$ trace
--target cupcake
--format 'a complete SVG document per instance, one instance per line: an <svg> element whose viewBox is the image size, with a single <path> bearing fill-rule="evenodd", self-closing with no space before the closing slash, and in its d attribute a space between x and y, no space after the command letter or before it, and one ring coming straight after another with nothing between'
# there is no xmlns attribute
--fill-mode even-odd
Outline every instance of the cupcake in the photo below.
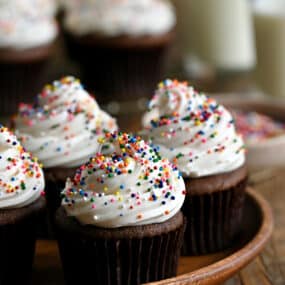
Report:
<svg viewBox="0 0 285 285"><path fill-rule="evenodd" d="M182 245L184 229L184 219L180 209L185 199L185 184L178 170L166 159L162 159L155 149L151 147L137 137L121 133L108 134L101 140L103 156L100 152L96 154L84 165L77 170L73 179L67 181L63 194L62 206L57 210L56 218L57 234L66 282L68 284L114 284L134 285L175 276L179 254Z"/></svg>
<svg viewBox="0 0 285 285"><path fill-rule="evenodd" d="M48 208L52 214L60 204L60 193L64 187L67 177L73 176L75 169L87 161L98 149L99 145L97 141L100 136L103 136L106 130L112 131L117 130L116 121L106 113L100 109L95 100L89 93L85 91L79 80L73 77L69 76L45 86L42 91L38 96L34 105L22 104L20 105L18 114L14 117L13 122L17 134L24 147L37 157L41 163L43 163L46 179L46 195Z"/></svg>
<svg viewBox="0 0 285 285"><path fill-rule="evenodd" d="M112 0L90 1L85 0L81 1L65 1L65 11L64 28L68 50L72 58L81 64L84 81L91 90L97 93L101 101L106 102L116 100L124 101L135 100L143 96L148 96L155 86L156 82L162 79L167 52L174 37L174 29L176 21L174 9L168 0L130 0L118 1Z"/></svg>
<svg viewBox="0 0 285 285"><path fill-rule="evenodd" d="M44 189L44 179L42 171L36 159L32 158L30 154L25 151L16 138L7 128L0 126L0 249L1 253L0 264L0 284L27 284L30 279L34 255L36 235L35 233L38 216L43 210L45 206L45 199L40 195Z"/></svg>
<svg viewBox="0 0 285 285"><path fill-rule="evenodd" d="M40 87L44 83L47 63L52 53L55 39L57 35L58 31L54 16L55 8L53 0L32 0L28 1L16 0L0 0L0 86L1 100L0 112L1 116L11 115L16 111L18 103L22 101L30 101L33 95Z"/></svg>
<svg viewBox="0 0 285 285"><path fill-rule="evenodd" d="M232 116L225 108L214 100L196 91L185 83L165 79L159 86L149 105L150 111L144 117L143 123L145 127L141 134L153 144L158 147L161 154L177 165L183 176L185 181L187 193L183 211L188 220L188 224L185 235L184 254L203 254L222 250L230 246L234 239L239 233L242 216L243 204L247 179L247 172L245 164L244 144L241 136L237 134Z"/></svg>

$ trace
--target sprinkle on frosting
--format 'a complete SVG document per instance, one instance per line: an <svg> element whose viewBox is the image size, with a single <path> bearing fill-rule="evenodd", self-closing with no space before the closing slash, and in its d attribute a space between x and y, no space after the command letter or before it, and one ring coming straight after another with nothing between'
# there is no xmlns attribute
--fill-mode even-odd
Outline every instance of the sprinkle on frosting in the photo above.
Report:
<svg viewBox="0 0 285 285"><path fill-rule="evenodd" d="M234 119L235 117L235 122L237 129L241 134L247 143L254 143L264 141L264 140L280 136L285 134L285 124L281 122L277 121L270 117L265 115L254 112L246 112L234 110L232 112Z"/></svg>
<svg viewBox="0 0 285 285"><path fill-rule="evenodd" d="M84 89L79 80L71 76L69 76L45 86L42 91L38 96L36 102L32 105L20 103L18 115L14 119L14 124L16 129L16 133L24 146L31 152L38 157L45 167L76 167L87 161L92 154L96 152L99 145L97 141L98 137L103 136L106 131L113 131L117 129L115 120L106 113L100 109L94 98Z"/></svg>
<svg viewBox="0 0 285 285"><path fill-rule="evenodd" d="M141 134L152 143L159 147L161 154L168 158L177 165L181 172L186 176L205 176L234 170L243 164L245 159L244 154L244 144L241 138L236 132L233 119L231 115L223 106L218 104L214 99L208 97L203 94L196 91L185 82L181 82L167 79L159 84L158 88L149 104L149 112L144 116L143 123L145 127Z"/></svg>
<svg viewBox="0 0 285 285"><path fill-rule="evenodd" d="M38 163L36 158L33 158L20 144L15 136L6 128L0 125L0 209L7 208L17 208L25 206L33 202L43 193L44 187L44 179L41 167Z"/></svg>
<svg viewBox="0 0 285 285"><path fill-rule="evenodd" d="M162 222L170 218L176 214L182 206L185 196L185 186L183 180L176 166L170 163L167 159L161 158L156 148L152 148L141 139L125 133L106 133L104 139L100 142L102 145L102 151L93 156L89 161L78 169L73 179L67 181L63 194L62 204L65 208L69 216L73 216L83 224L89 224L108 228L137 225L156 223Z"/></svg>

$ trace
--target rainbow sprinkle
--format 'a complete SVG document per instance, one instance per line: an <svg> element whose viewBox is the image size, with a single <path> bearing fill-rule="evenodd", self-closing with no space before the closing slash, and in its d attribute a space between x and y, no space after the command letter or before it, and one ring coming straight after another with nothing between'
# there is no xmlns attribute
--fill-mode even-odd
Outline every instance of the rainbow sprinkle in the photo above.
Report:
<svg viewBox="0 0 285 285"><path fill-rule="evenodd" d="M43 178L41 167L43 167L39 164L37 159L32 157L19 143L13 133L9 131L6 127L0 125L0 130L1 144L11 148L17 150L17 155L12 157L8 156L0 155L0 164L4 164L6 172L13 172L13 169L15 169L15 175L10 177L10 181L6 181L4 178L0 178L0 189L7 194L9 194L27 190L26 179L33 178L37 180L42 180ZM43 191L43 189L39 189L38 190L36 186L32 189L35 191ZM18 178L21 177L21 179Z"/></svg>

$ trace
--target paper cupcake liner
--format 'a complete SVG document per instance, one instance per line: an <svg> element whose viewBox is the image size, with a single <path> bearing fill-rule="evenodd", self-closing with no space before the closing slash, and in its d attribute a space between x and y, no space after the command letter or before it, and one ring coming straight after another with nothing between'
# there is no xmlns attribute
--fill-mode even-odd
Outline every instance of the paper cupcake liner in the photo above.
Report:
<svg viewBox="0 0 285 285"><path fill-rule="evenodd" d="M46 183L46 187L45 194L47 202L47 207L50 217L54 217L54 215L57 209L60 207L61 203L61 193L65 186L66 180L58 181L51 180L47 180Z"/></svg>
<svg viewBox="0 0 285 285"><path fill-rule="evenodd" d="M163 234L151 237L138 238L108 239L95 239L83 237L79 235L59 231L57 236L59 244L60 253L62 261L66 284L93 284L116 285L135 285L167 278L175 276L177 271L178 261L182 244L184 231L184 225L181 225L178 229Z"/></svg>
<svg viewBox="0 0 285 285"><path fill-rule="evenodd" d="M10 210L0 210L1 220L7 219L6 223L0 225L0 250L1 254L0 263L0 285L23 284L29 284L31 278L32 268L34 258L36 237L36 229L38 221L38 215L43 209L45 204L42 200L36 202L35 209L29 210L31 212L27 213L23 212L23 218L15 217L15 211L10 215ZM18 210L22 212L22 209Z"/></svg>
<svg viewBox="0 0 285 285"><path fill-rule="evenodd" d="M163 46L144 49L126 49L78 45L74 42L67 40L67 46L70 52L71 57L80 63L82 74L82 80L88 90L95 92L96 98L102 103L106 103L112 101L130 101L138 99L142 97L151 97L158 82L164 78L165 74L165 64L169 48L169 44Z"/></svg>
<svg viewBox="0 0 285 285"><path fill-rule="evenodd" d="M60 207L61 203L61 193L65 187L67 177L72 177L77 169L73 168L69 168L65 169L61 168L57 168L53 169L44 169L46 183L45 190L45 194L47 206L46 214L41 218L41 222L38 231L38 236L42 238L52 239L55 237L54 232L54 218L56 210Z"/></svg>
<svg viewBox="0 0 285 285"><path fill-rule="evenodd" d="M239 183L236 187L223 191L218 191L214 193L201 195L187 195L182 210L188 221L185 233L182 254L185 255L198 255L211 253L220 251L230 247L237 236L239 234L242 218L246 184L246 180Z"/></svg>
<svg viewBox="0 0 285 285"><path fill-rule="evenodd" d="M18 108L19 103L23 102L28 103L32 103L34 98L41 89L46 80L46 67L47 63L45 59L44 61L22 64L6 64L0 63L0 92L1 96L0 111L0 116L9 116L16 113Z"/></svg>

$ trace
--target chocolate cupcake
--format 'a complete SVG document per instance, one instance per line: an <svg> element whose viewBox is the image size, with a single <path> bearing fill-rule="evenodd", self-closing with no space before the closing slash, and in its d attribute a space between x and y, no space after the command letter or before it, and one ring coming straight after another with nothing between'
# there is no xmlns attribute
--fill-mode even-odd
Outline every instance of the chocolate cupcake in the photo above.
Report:
<svg viewBox="0 0 285 285"><path fill-rule="evenodd" d="M54 42L58 32L57 26L54 17L55 8L53 0L38 0L32 1L11 0L0 2L0 89L1 99L0 112L1 116L5 116L10 115L16 112L18 103L24 101L31 102L33 96L44 82L46 74L46 67L53 50Z"/></svg>
<svg viewBox="0 0 285 285"><path fill-rule="evenodd" d="M150 112L145 115L144 120L145 129L141 133L155 145L159 146L160 153L178 166L185 180L187 194L183 209L184 213L188 220L188 224L185 235L184 254L203 254L222 250L230 246L240 230L247 177L245 163L244 144L242 139L236 132L233 119L230 113L213 99L207 97L203 94L197 92L185 83L165 79L160 85L149 105Z"/></svg>
<svg viewBox="0 0 285 285"><path fill-rule="evenodd" d="M44 179L42 171L36 160L31 157L21 146L14 135L8 131L8 129L0 125L0 249L1 253L0 264L0 284L6 285L11 284L28 284L31 276L35 248L36 234L36 228L38 217L45 208L45 199L40 195L44 189Z"/></svg>
<svg viewBox="0 0 285 285"><path fill-rule="evenodd" d="M105 102L117 100L122 101L135 100L143 96L149 96L154 88L156 83L163 78L167 54L174 37L174 28L176 21L174 9L168 0L151 0L147 1L139 0L116 1L112 0L90 1L85 0L80 2L65 1L66 6L64 25L67 47L72 58L81 64L83 80L87 87L96 92L100 100Z"/></svg>
<svg viewBox="0 0 285 285"><path fill-rule="evenodd" d="M114 284L134 285L175 276L184 234L184 219L180 209L185 199L185 185L179 171L166 159L162 159L157 152L140 139L127 134L114 134L107 134L102 142L103 146L102 150L105 154L98 153L87 163L77 170L73 180L68 180L63 195L62 206L58 209L56 217L57 235L65 277L67 284Z"/></svg>
<svg viewBox="0 0 285 285"><path fill-rule="evenodd" d="M52 215L56 209L60 204L60 193L64 187L67 177L73 176L75 169L87 161L98 149L99 145L97 139L104 135L105 130L112 131L117 130L116 121L106 113L100 109L95 100L90 94L85 91L79 80L70 76L65 77L58 81L54 81L51 85L46 85L38 96L35 105L21 104L18 113L13 122L17 134L23 145L43 163L46 179L46 195L48 208Z"/></svg>

